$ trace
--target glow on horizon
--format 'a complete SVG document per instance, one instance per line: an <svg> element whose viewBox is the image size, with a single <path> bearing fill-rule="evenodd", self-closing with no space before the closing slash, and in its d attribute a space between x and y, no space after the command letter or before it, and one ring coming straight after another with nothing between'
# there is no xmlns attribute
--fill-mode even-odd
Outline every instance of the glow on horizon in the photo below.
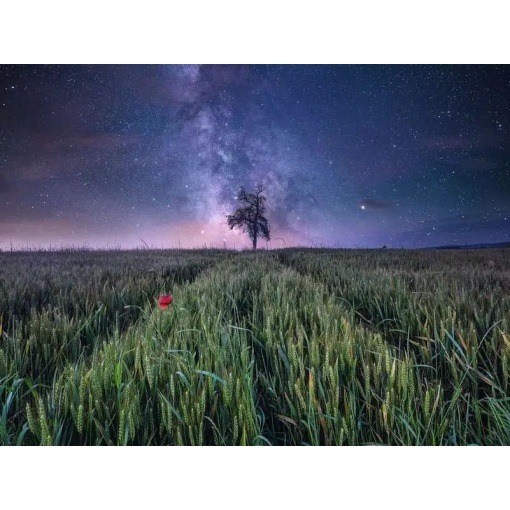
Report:
<svg viewBox="0 0 510 510"><path fill-rule="evenodd" d="M11 246L15 249L54 248L80 247L92 249L130 249L147 247L170 249L223 248L235 250L251 248L252 244L247 234L239 230L230 230L226 223L190 221L166 226L151 226L145 223L138 228L112 229L114 232L91 235L83 227L79 227L65 220L41 220L7 225L10 229L4 229L0 241L0 249L8 250ZM276 228L272 232L272 241L258 240L258 247L273 249L292 246L302 246L307 244L307 237Z"/></svg>

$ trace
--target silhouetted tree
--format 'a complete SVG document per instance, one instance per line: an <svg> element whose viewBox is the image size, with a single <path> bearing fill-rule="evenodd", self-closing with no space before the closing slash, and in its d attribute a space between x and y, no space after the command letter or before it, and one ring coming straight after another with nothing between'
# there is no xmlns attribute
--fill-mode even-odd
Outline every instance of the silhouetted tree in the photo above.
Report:
<svg viewBox="0 0 510 510"><path fill-rule="evenodd" d="M237 196L237 200L242 204L233 214L227 216L227 222L230 229L238 228L242 228L243 232L247 232L252 241L254 251L257 247L257 238L260 237L268 241L270 240L270 228L267 220L264 215L266 198L262 193L264 192L263 186L259 185L254 193L247 193L242 186Z"/></svg>

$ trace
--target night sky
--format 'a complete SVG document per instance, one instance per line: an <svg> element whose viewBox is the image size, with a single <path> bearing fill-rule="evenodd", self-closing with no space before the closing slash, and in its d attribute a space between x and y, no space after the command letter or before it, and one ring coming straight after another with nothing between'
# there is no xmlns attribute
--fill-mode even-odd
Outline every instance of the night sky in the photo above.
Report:
<svg viewBox="0 0 510 510"><path fill-rule="evenodd" d="M225 217L236 207L235 196L241 184L251 190L260 182L267 188L267 210L273 239L266 246L389 247L410 248L453 244L510 242L510 66L343 66L211 66L106 66L6 66L0 66L0 248L57 246L120 247L211 247L243 248L251 245L246 233L228 230Z"/></svg>

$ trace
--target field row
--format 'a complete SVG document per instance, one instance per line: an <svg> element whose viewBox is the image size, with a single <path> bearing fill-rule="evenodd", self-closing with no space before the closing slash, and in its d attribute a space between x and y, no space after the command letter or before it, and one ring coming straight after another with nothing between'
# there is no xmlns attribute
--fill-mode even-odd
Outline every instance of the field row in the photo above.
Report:
<svg viewBox="0 0 510 510"><path fill-rule="evenodd" d="M4 311L4 331L0 345L0 441L4 444L290 445L429 444L510 444L508 381L510 349L508 261L504 254L488 252L480 262L451 252L441 261L427 253L289 250L259 253L191 252L169 260L168 253L150 253L151 260L127 254L116 260L73 253L70 260L50 260L47 267L35 266L20 274L21 283L6 284L14 260L3 261L0 291L10 304ZM48 278L36 281L37 296L28 308L22 303L31 275L46 273ZM153 297L172 290L174 302L168 310L159 310Z"/></svg>

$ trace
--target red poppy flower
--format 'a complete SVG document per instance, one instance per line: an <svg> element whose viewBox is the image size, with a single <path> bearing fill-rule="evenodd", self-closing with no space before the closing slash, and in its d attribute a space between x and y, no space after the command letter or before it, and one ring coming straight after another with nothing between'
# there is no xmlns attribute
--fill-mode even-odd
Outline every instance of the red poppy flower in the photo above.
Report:
<svg viewBox="0 0 510 510"><path fill-rule="evenodd" d="M167 309L169 305L173 302L173 296L170 294L165 294L167 295L163 295L159 296L158 300L158 304L161 310L162 309Z"/></svg>

